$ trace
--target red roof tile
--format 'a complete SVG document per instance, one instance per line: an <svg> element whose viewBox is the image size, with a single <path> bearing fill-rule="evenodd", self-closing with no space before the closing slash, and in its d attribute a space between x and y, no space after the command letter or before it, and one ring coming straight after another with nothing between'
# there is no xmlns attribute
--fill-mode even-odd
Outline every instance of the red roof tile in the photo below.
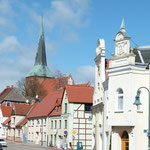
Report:
<svg viewBox="0 0 150 150"><path fill-rule="evenodd" d="M61 99L63 95L63 91L53 91L55 92L50 92L44 99L33 108L27 117L27 118L40 117L44 116L48 116L50 112L54 109L57 99Z"/></svg>
<svg viewBox="0 0 150 150"><path fill-rule="evenodd" d="M68 77L57 78L47 79L43 81L41 86L41 90L45 89L47 93L55 91L59 89L61 88L59 87L63 87L68 84L68 79L72 76L68 76Z"/></svg>
<svg viewBox="0 0 150 150"><path fill-rule="evenodd" d="M11 87L7 86L6 89L3 90L0 94L0 101L2 101L12 89L14 87Z"/></svg>
<svg viewBox="0 0 150 150"><path fill-rule="evenodd" d="M12 108L13 107L5 106L0 106L2 113L4 117L8 117L11 116Z"/></svg>
<svg viewBox="0 0 150 150"><path fill-rule="evenodd" d="M67 95L68 97L68 101L70 102L85 103L93 103L93 87L89 86L85 86L71 85L67 85L66 88Z"/></svg>
<svg viewBox="0 0 150 150"><path fill-rule="evenodd" d="M7 118L2 124L4 125L8 124L11 120L11 117Z"/></svg>
<svg viewBox="0 0 150 150"><path fill-rule="evenodd" d="M5 101L15 101L19 102L17 101L22 102L26 102L26 98L20 93L18 89L12 86L11 87L7 86L0 94L0 102Z"/></svg>
<svg viewBox="0 0 150 150"><path fill-rule="evenodd" d="M58 116L62 114L62 107L60 105L59 110L59 112L57 112L57 107L54 108L52 112L51 112L49 116Z"/></svg>
<svg viewBox="0 0 150 150"><path fill-rule="evenodd" d="M13 110L13 115L17 115L26 116L27 114L30 110L32 106L31 104L21 103L19 104L15 104Z"/></svg>

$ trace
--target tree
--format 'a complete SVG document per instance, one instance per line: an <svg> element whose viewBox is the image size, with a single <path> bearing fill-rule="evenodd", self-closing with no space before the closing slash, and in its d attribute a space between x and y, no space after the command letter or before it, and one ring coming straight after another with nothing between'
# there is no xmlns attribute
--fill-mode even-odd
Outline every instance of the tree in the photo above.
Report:
<svg viewBox="0 0 150 150"><path fill-rule="evenodd" d="M45 96L46 92L43 88L41 88L42 85L40 83L37 78L33 78L26 80L28 79L23 78L17 82L17 87L22 94L26 97L36 97L37 94L40 98L41 97Z"/></svg>
<svg viewBox="0 0 150 150"><path fill-rule="evenodd" d="M56 81L57 85L56 83L56 88L57 90L61 88L64 88L66 84L67 86L68 84L68 76L67 78L66 74L62 73L61 71L57 70L55 73Z"/></svg>

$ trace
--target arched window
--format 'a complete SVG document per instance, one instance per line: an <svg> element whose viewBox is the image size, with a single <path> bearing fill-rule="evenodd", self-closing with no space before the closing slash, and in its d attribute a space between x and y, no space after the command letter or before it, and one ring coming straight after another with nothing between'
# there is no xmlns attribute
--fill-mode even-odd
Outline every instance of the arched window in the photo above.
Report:
<svg viewBox="0 0 150 150"><path fill-rule="evenodd" d="M117 103L117 109L119 110L123 110L123 91L120 87L117 91L117 101L118 105Z"/></svg>

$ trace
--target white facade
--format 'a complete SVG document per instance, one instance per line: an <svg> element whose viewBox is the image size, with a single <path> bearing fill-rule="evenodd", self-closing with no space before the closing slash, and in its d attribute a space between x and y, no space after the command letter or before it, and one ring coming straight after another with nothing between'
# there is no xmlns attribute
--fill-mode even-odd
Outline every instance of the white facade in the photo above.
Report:
<svg viewBox="0 0 150 150"><path fill-rule="evenodd" d="M49 127L48 121L48 117L35 117L37 118L32 118L28 119L28 135L27 133L28 137L28 143L33 144L44 146L48 146L48 125Z"/></svg>
<svg viewBox="0 0 150 150"><path fill-rule="evenodd" d="M55 146L59 147L67 145L69 149L70 147L71 149L71 145L73 149L77 149L77 141L82 142L83 148L83 149L90 150L92 147L92 120L89 119L90 116L91 118L91 112L87 111L86 113L85 108L85 103L75 103L69 102L67 95L66 90L65 90L62 102L62 115L56 116L50 116L49 121L50 125L49 132L50 141L49 141L51 146ZM77 132L77 134L72 134L73 131ZM64 133L67 132L67 134ZM61 124L60 122L61 120Z"/></svg>
<svg viewBox="0 0 150 150"><path fill-rule="evenodd" d="M7 127L3 126L2 123L9 117L5 117L3 116L1 108L0 109L0 137L2 138L6 138L6 135Z"/></svg>
<svg viewBox="0 0 150 150"><path fill-rule="evenodd" d="M142 105L137 107L138 106L133 105L138 88L145 87L149 89L150 81L149 83L150 75L149 71L146 67L146 61L148 54L145 58L143 51L139 51L135 52L136 49L130 47L130 39L127 34L125 30L125 26L123 21L120 32L116 35L115 42L115 57L113 55L109 61L109 69L107 70L108 76L108 80L103 82L98 75L96 70L95 94L102 91L101 89L98 89L96 84L100 81L102 81L102 88L104 88L103 94L98 96L99 98L103 96L103 108L99 105L98 109L102 111L99 112L104 115L98 117L100 123L102 123L102 146L95 148L101 150L109 150L110 146L112 150L144 150L148 149L148 139L147 134L143 131L148 129L148 100L149 96L147 90L143 88L141 88L140 99ZM100 56L96 62L96 64L99 60L101 64L101 57ZM95 100L96 100L95 96L94 96L93 105ZM95 143L98 143L98 138ZM140 54L143 53L143 55Z"/></svg>

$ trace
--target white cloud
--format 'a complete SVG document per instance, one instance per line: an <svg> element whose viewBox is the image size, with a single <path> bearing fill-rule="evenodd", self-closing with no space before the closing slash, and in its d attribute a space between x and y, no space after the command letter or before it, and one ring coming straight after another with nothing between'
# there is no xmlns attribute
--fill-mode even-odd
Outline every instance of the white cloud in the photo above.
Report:
<svg viewBox="0 0 150 150"><path fill-rule="evenodd" d="M6 34L5 32L11 31L11 32L16 30L16 25L14 21L15 20L13 20L16 15L16 14L12 7L12 1L8 0L0 0L0 27L1 31L0 29L1 34ZM4 29L5 28L7 29Z"/></svg>
<svg viewBox="0 0 150 150"><path fill-rule="evenodd" d="M19 43L16 37L14 36L9 36L5 38L0 44L0 54L9 53L15 52L20 50L21 45Z"/></svg>
<svg viewBox="0 0 150 150"><path fill-rule="evenodd" d="M76 31L76 29L79 29L85 27L89 24L89 20L87 19L85 19L85 17L88 13L90 2L92 0L81 0L83 1L75 0L72 1L68 0L54 0L56 1L51 1L51 3L48 10L44 10L43 15L44 13L44 25L48 31L49 29L50 33L52 30L60 31L62 38L68 41L78 41L79 37ZM30 12L32 19L36 22L40 24L41 16L41 14L38 14L35 10L31 10L28 12Z"/></svg>
<svg viewBox="0 0 150 150"><path fill-rule="evenodd" d="M21 77L25 77L26 75L29 71L31 66L33 65L34 51L31 51L32 47L27 47L20 44L20 43L15 36L7 36L0 44L0 58L1 56L0 63L0 68L1 72L0 74L1 84L0 89L2 89L6 87L4 86L11 85L15 85L15 84Z"/></svg>
<svg viewBox="0 0 150 150"><path fill-rule="evenodd" d="M73 77L75 81L76 84L81 83L86 83L90 81L92 85L94 85L95 79L95 67L93 66L79 66L81 67L77 68L76 72L73 73Z"/></svg>

